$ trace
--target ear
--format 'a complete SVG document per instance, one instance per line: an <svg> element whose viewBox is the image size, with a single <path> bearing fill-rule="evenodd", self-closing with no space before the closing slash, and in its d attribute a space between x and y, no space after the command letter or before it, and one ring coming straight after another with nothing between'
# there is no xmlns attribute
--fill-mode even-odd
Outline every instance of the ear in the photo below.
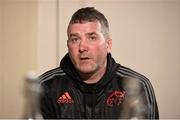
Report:
<svg viewBox="0 0 180 120"><path fill-rule="evenodd" d="M107 52L110 53L111 52L112 44L112 39L111 38L107 38L106 40Z"/></svg>

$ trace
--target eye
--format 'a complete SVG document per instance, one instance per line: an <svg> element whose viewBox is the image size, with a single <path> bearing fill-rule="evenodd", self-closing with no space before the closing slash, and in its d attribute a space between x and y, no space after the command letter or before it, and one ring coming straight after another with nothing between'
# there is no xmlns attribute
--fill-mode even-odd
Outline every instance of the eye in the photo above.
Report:
<svg viewBox="0 0 180 120"><path fill-rule="evenodd" d="M92 41L98 40L96 39L98 38L94 35L90 36L89 35L89 40Z"/></svg>
<svg viewBox="0 0 180 120"><path fill-rule="evenodd" d="M72 37L68 40L70 40L70 42L74 43L78 43L80 40L80 38L78 37Z"/></svg>

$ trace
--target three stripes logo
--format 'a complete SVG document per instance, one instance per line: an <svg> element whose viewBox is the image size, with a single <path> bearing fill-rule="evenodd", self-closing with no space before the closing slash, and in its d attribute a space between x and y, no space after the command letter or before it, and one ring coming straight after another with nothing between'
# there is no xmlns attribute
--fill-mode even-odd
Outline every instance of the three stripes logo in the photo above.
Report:
<svg viewBox="0 0 180 120"><path fill-rule="evenodd" d="M71 97L68 92L66 92L59 97L57 102L61 104L66 104L64 103L69 104L70 104L74 103L73 99Z"/></svg>

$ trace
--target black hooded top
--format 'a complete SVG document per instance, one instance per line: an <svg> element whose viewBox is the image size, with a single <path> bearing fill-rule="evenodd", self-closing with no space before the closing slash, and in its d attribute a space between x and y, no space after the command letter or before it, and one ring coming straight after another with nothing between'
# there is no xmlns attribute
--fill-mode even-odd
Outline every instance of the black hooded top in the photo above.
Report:
<svg viewBox="0 0 180 120"><path fill-rule="evenodd" d="M101 79L97 83L89 84L83 82L80 78L69 57L67 53L61 61L60 65L61 66L47 72L40 76L40 83L43 89L40 99L40 109L43 117L46 118L93 118L106 118L110 119L115 118L122 118L129 119L133 118L144 119L150 119L159 118L158 109L154 93L152 86L150 82L147 78L140 74L134 71L115 62L110 53L107 56L107 68L105 73Z"/></svg>

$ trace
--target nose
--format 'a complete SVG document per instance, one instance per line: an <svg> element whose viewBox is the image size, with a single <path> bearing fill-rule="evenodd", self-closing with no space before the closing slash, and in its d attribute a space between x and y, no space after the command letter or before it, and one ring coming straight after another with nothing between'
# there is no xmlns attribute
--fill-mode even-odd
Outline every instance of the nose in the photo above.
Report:
<svg viewBox="0 0 180 120"><path fill-rule="evenodd" d="M86 40L87 39L82 39L79 44L79 52L83 52L88 50L88 44Z"/></svg>

